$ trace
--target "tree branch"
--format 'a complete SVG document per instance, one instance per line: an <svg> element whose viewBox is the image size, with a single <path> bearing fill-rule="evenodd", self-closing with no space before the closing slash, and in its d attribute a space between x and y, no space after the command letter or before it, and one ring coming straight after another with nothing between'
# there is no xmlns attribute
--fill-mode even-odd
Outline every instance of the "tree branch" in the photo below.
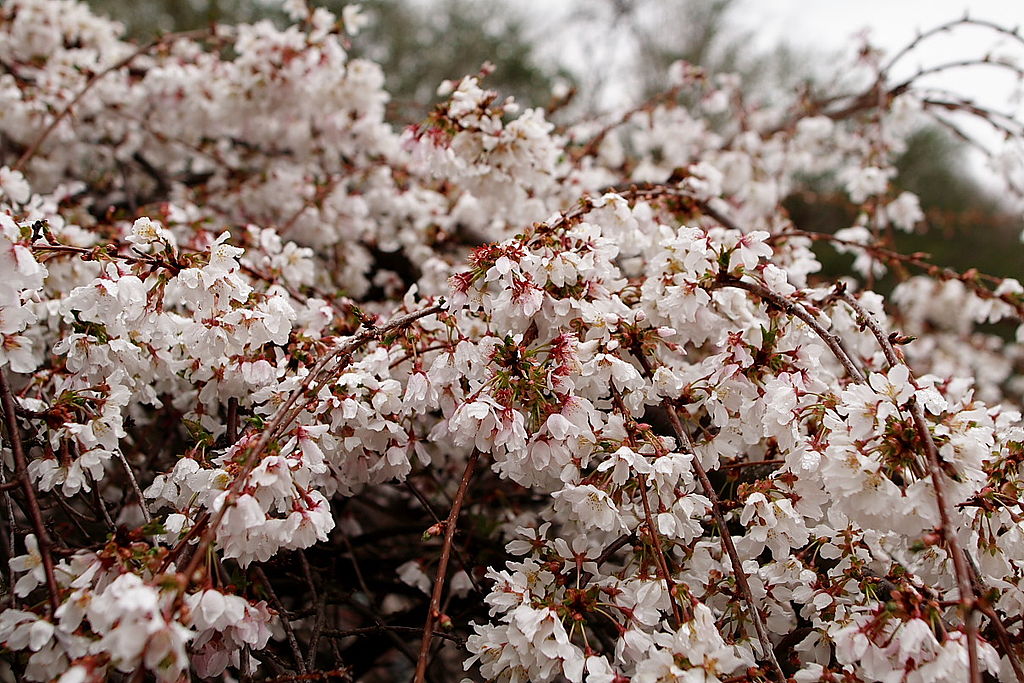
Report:
<svg viewBox="0 0 1024 683"><path fill-rule="evenodd" d="M772 676L780 683L784 683L786 678L776 657L767 629L756 604L742 564L725 521L718 496L702 464L691 440L680 421L675 406L666 398L661 403L667 413L670 423L680 443L692 456L692 465L705 496L710 500L712 517L719 529L723 550L730 559L738 588L751 616L764 657L770 663ZM642 366L645 376L649 379L653 378L653 371L642 349L635 347L631 350Z"/></svg>
<svg viewBox="0 0 1024 683"><path fill-rule="evenodd" d="M423 630L423 635L413 683L424 683L428 664L434 623L440 616L440 603L453 541L459 515L480 454L475 448L469 458L445 525L445 534L429 607Z"/></svg>
<svg viewBox="0 0 1024 683"><path fill-rule="evenodd" d="M972 616L977 604L976 596L971 583L965 551L961 547L954 531L950 507L947 498L939 454L933 438L928 427L924 410L914 395L908 402L915 430L925 449L941 523L940 531L954 566L959 595L958 605L965 626L969 661L969 674L971 683L980 683L981 679L978 658L977 627ZM874 335L890 366L907 365L899 356L880 324L849 292L842 288L837 295L851 307L862 322ZM914 384L913 372L908 376ZM1014 656L1012 652L1007 652L1009 658Z"/></svg>
<svg viewBox="0 0 1024 683"><path fill-rule="evenodd" d="M16 413L16 403L4 372L0 369L0 401L2 405L8 437L14 457L16 470L15 475L19 481L27 503L29 516L37 541L46 579L51 615L54 616L61 603L59 589L56 579L51 551L52 542L46 529L36 495L29 476L26 458L18 427Z"/></svg>

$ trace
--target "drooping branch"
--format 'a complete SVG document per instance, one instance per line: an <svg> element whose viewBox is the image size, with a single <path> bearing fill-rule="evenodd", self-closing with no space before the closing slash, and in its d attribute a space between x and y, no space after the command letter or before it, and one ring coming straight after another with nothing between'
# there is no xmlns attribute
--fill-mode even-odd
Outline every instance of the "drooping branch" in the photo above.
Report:
<svg viewBox="0 0 1024 683"><path fill-rule="evenodd" d="M468 459L460 485L453 500L451 510L445 524L445 532L441 554L435 578L430 602L423 630L423 634L414 677L414 683L424 683L430 656L430 649L435 621L440 618L440 604L457 523L467 491L480 455L475 448Z"/></svg>
<svg viewBox="0 0 1024 683"><path fill-rule="evenodd" d="M35 534L44 570L48 592L48 599L51 609L54 616L61 603L59 588L56 579L51 551L52 543L44 522L41 511L28 471L27 461L17 422L16 403L5 373L0 369L0 403L3 409L6 430L15 462L15 476L20 485L26 500L30 521Z"/></svg>
<svg viewBox="0 0 1024 683"><path fill-rule="evenodd" d="M966 629L970 682L980 683L981 677L978 662L978 637L974 614L977 604L977 599L971 583L967 557L958 540L954 529L942 471L940 456L928 425L924 409L914 395L908 401L915 431L924 447L939 513L941 526L939 530L953 563L959 595L958 605ZM890 366L908 365L899 355L878 321L848 292L843 289L837 295L852 308L862 323L873 333ZM1007 652L1009 658L1014 656L1012 652ZM912 372L909 381L914 382Z"/></svg>
<svg viewBox="0 0 1024 683"><path fill-rule="evenodd" d="M647 491L648 484L646 476L638 471L637 479L644 515L644 522L654 550L657 563L664 580L672 612L674 628L678 629L683 624L683 615L678 601L677 590L675 584L652 512ZM611 392L614 403L621 416L631 426L629 440L632 447L637 448L631 433L635 426L632 421L632 416L625 406L620 394L612 385Z"/></svg>
<svg viewBox="0 0 1024 683"><path fill-rule="evenodd" d="M82 98L100 81L107 76L127 66L137 58L162 45L166 45L174 40L203 37L211 35L211 30L207 29L174 33L169 33L139 47L133 52L102 70L92 75L86 83L65 106L36 137L28 146L13 166L13 170L22 170L27 163L36 153L44 142L63 119L67 117Z"/></svg>
<svg viewBox="0 0 1024 683"><path fill-rule="evenodd" d="M720 500L679 417L674 404L666 398L662 403L674 432L681 446L692 455L692 465L703 492L710 502L712 517L719 530L722 548L730 560L737 586L750 614L764 657L770 664L772 676L780 683L785 681L786 677L775 655L768 631L755 600L740 558L725 521ZM650 380L654 375L653 368L640 347L633 347L632 352L641 365L644 375Z"/></svg>
<svg viewBox="0 0 1024 683"><path fill-rule="evenodd" d="M336 376L347 366L353 352L373 340L381 338L388 333L402 329L419 320L442 310L446 303L442 300L437 303L417 311L393 318L381 326L365 325L363 329L337 345L333 350L316 363L300 384L292 391L279 408L254 445L246 451L244 463L226 494L220 509L210 517L209 521L201 533L198 546L187 566L181 573L180 587L177 598L169 609L172 613L178 606L189 583L193 580L194 574L205 556L205 551L213 541L217 530L228 510L236 501L244 487L252 470L261 462L263 453L272 441L280 437L305 406L296 404L301 396L313 385L314 379L323 383Z"/></svg>
<svg viewBox="0 0 1024 683"><path fill-rule="evenodd" d="M153 520L145 503L145 498L129 462L126 457L120 449L117 449L116 454L124 469L131 485L132 489L135 494L145 523L148 524Z"/></svg>
<svg viewBox="0 0 1024 683"><path fill-rule="evenodd" d="M715 285L743 289L757 296L771 305L786 313L803 321L822 340L852 378L859 383L865 381L865 376L849 354L843 347L841 338L825 329L823 325L814 318L812 314L801 305L789 299L770 290L762 284L730 276L719 276Z"/></svg>

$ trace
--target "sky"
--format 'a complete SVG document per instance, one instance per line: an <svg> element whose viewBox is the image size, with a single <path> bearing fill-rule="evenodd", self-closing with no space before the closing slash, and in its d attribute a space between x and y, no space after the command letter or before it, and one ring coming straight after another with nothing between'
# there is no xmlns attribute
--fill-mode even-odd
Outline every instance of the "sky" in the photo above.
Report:
<svg viewBox="0 0 1024 683"><path fill-rule="evenodd" d="M850 44L851 39L866 29L872 43L892 54L913 40L917 33L968 14L975 19L989 20L1007 27L1024 27L1024 0L828 0L739 0L731 16L737 27L750 32L759 47L766 49L781 42L799 50L834 51ZM1015 55L1024 66L1024 46L1008 38L1000 38L990 31L971 27L965 27L926 40L900 63L895 75L908 76L917 69L960 59L984 56L995 45L994 55ZM979 103L1022 118L1020 103L1013 100L1013 92L1018 84L1015 76L996 68L983 66L950 70L925 82L968 96ZM1000 136L983 124L963 118L958 122L990 149L1001 147ZM976 169L984 173L985 161L979 154L970 158Z"/></svg>
<svg viewBox="0 0 1024 683"><path fill-rule="evenodd" d="M782 43L806 61L808 72L819 77L831 76L837 64L848 63L860 35L867 31L871 44L891 55L914 40L918 33L969 14L973 19L986 20L1007 27L1024 27L1024 0L734 0L728 12L724 35L739 36L752 42L749 54L766 54ZM614 15L617 9L632 7L635 0L620 0L572 2L568 0L522 0L522 6L537 28L536 42L554 61L579 67L594 80L587 89L601 94L591 105L606 110L625 108L635 102L638 81L630 69L630 30ZM977 59L989 53L994 57L1012 56L1024 67L1024 44L989 30L966 26L927 39L893 67L893 78L906 78L919 69L964 59ZM1019 94L1021 84L1013 73L989 66L945 70L918 83L952 91L986 107L1024 119ZM1005 150L1001 136L987 125L966 115L953 116L955 124L992 152ZM642 20L653 26L669 26L680 17L668 8L679 3L650 0L642 4ZM982 153L969 153L971 169L983 179L1002 186ZM696 6L711 0L689 0ZM1024 154L1020 154L1021 173L1024 169Z"/></svg>

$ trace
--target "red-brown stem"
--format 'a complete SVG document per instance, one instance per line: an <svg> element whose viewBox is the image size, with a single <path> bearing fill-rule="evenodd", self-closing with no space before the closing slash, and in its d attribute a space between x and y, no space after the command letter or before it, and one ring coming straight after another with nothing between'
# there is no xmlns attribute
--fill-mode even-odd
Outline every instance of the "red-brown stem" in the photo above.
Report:
<svg viewBox="0 0 1024 683"><path fill-rule="evenodd" d="M937 265L928 261L929 255L922 252L905 254L877 244L864 244L840 238L828 233L821 233L791 229L773 236L766 241L771 244L783 239L796 236L816 241L823 241L865 251L873 257L889 264L903 267L908 266L918 269L934 279L944 281L958 280L980 298L988 300L999 300L1013 308L1018 319L1024 319L1024 305L1019 296L1009 292L998 294L988 286L999 286L1005 279L971 269L962 273L950 268Z"/></svg>
<svg viewBox="0 0 1024 683"><path fill-rule="evenodd" d="M145 503L145 498L129 462L124 454L118 449L115 454L124 468L133 490L137 498L139 507L142 513L143 519L147 525L153 520Z"/></svg>
<svg viewBox="0 0 1024 683"><path fill-rule="evenodd" d="M680 443L692 456L692 465L704 493L710 502L712 517L718 527L723 550L730 559L737 586L751 616L764 658L770 663L773 677L780 683L784 683L786 678L777 659L765 624L756 603L740 559L725 521L718 496L702 464L691 440L680 420L674 405L667 398L662 403L672 427ZM632 350L642 367L645 375L649 379L653 377L653 370L641 348L635 347Z"/></svg>
<svg viewBox="0 0 1024 683"><path fill-rule="evenodd" d="M718 469L720 470L739 469L749 467L778 465L777 464L785 464L785 459L767 459L769 460L751 461L745 461L720 465Z"/></svg>
<svg viewBox="0 0 1024 683"><path fill-rule="evenodd" d="M374 625L376 626L362 627L342 630L338 629L324 629L322 633L324 637L333 638L345 638L373 633L380 633L386 631L417 633L422 634L422 628L418 627L391 625ZM434 637L444 639L461 645L465 645L465 640L457 635L435 630L432 634Z"/></svg>
<svg viewBox="0 0 1024 683"><path fill-rule="evenodd" d="M16 403L4 372L0 369L0 400L2 404L7 432L15 462L16 471L15 476L19 481L26 500L31 524L35 533L46 579L51 614L54 615L61 603L58 584L55 577L54 564L51 553L51 540L45 527L41 511L28 472L27 462L17 423L16 410Z"/></svg>
<svg viewBox="0 0 1024 683"><path fill-rule="evenodd" d="M655 551L658 566L664 580L672 611L674 628L678 629L683 623L682 611L677 601L677 593L675 585L661 541L659 532L654 520L649 501L647 490L647 480L644 474L638 472L637 475L642 504L645 514L645 521L650 539ZM614 404L621 416L631 427L635 424L632 419L632 415L626 407L619 392L613 385L610 389ZM629 444L635 449L636 445L630 429L629 436Z"/></svg>
<svg viewBox="0 0 1024 683"><path fill-rule="evenodd" d="M479 457L479 451L474 449L467 462L461 482L454 499L445 527L445 534L429 607L423 630L423 635L415 672L414 683L424 683L429 662L430 650L435 620L440 616L440 606L446 574L458 518Z"/></svg>
<svg viewBox="0 0 1024 683"><path fill-rule="evenodd" d="M472 568L458 547L453 547L455 558L462 567L471 583L475 592L480 595L484 595L484 591L473 574ZM442 522L422 492L417 489L409 478L404 482L407 489L413 493L419 502L433 519L437 524Z"/></svg>
<svg viewBox="0 0 1024 683"><path fill-rule="evenodd" d="M227 443L233 445L238 439L238 401L236 397L229 398L228 407L226 433Z"/></svg>
<svg viewBox="0 0 1024 683"><path fill-rule="evenodd" d="M802 306L770 290L766 287L758 283L731 277L720 278L719 285L743 289L755 295L779 309L799 319L809 326L828 347L843 366L848 374L857 382L864 382L866 378L843 347L840 338L836 335L830 333Z"/></svg>
<svg viewBox="0 0 1024 683"><path fill-rule="evenodd" d="M179 540L170 550L165 557L158 573L162 573L167 570L171 563L176 561L177 557L184 551L190 541L200 534L204 529L209 520L210 516L208 512L204 512L198 518L186 535Z"/></svg>
<svg viewBox="0 0 1024 683"><path fill-rule="evenodd" d="M374 339L394 330L400 329L422 318L442 310L444 301L414 312L393 318L383 325L366 327L337 346L321 360L317 362L309 373L278 409L269 425L264 430L257 442L248 452L244 463L228 491L221 507L210 519L200 538L199 544L190 561L182 573L183 577L177 597L168 608L171 614L179 607L185 590L193 579L193 575L205 556L205 551L213 541L217 530L228 510L239 496L251 471L260 463L262 454L272 440L280 436L279 431L286 428L301 411L302 406L292 409L297 400L333 361L341 359L334 372L347 365L344 361L352 352Z"/></svg>
<svg viewBox="0 0 1024 683"><path fill-rule="evenodd" d="M340 680L351 680L351 672L346 669L337 669L326 671L318 671L300 674L286 675L265 679L265 683L301 683L309 681L322 681L335 679Z"/></svg>
<svg viewBox="0 0 1024 683"><path fill-rule="evenodd" d="M983 599L977 601L977 608L990 619L995 630L997 639L1005 651L1015 675L1016 680L1020 683L1024 683L1024 670L1022 670L1019 659L1014 652L1012 648L1013 644L1011 637L998 613Z"/></svg>
<svg viewBox="0 0 1024 683"><path fill-rule="evenodd" d="M661 544L660 536L652 514L647 491L647 480L645 474L637 473L639 488L649 534L655 549L656 555L660 569L663 575L673 614L674 628L678 629L682 624L682 615L680 607L677 601L677 593L674 581L668 565L664 550Z"/></svg>
<svg viewBox="0 0 1024 683"><path fill-rule="evenodd" d="M965 628L969 661L969 674L971 683L980 683L981 676L978 664L978 635L973 616L977 603L970 577L965 551L961 547L954 531L938 451L928 426L924 410L914 396L908 402L915 430L924 446L940 518L940 531L952 561L959 594L958 603ZM843 291L839 295L855 312L876 338L890 366L906 365L905 361L898 356L895 349L877 320L848 292ZM912 372L909 380L914 381ZM1009 651L1007 657L1014 657Z"/></svg>
<svg viewBox="0 0 1024 683"><path fill-rule="evenodd" d="M317 607L314 623L307 651L307 665L312 670L316 669L317 652L325 618L326 602L326 596L320 596L317 590L312 570L304 551L300 549L297 553L303 570L303 574L310 592L310 599Z"/></svg>

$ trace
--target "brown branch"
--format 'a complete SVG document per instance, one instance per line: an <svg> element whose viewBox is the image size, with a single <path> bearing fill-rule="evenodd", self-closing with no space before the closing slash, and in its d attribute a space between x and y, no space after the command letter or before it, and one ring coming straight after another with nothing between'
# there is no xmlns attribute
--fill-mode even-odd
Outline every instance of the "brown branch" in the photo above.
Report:
<svg viewBox="0 0 1024 683"><path fill-rule="evenodd" d="M194 577L195 572L203 558L207 547L212 543L220 523L243 489L250 473L261 461L263 452L272 441L280 436L282 432L302 410L304 406L292 407L316 379L326 382L331 376L336 376L346 365L351 353L372 340L377 339L388 333L405 327L422 318L438 312L445 306L443 301L408 314L395 317L381 326L367 326L338 345L314 365L298 387L294 389L278 410L255 444L246 452L244 463L228 491L221 507L210 519L200 538L199 545L182 574L177 598L168 608L172 612L179 607L185 590ZM333 361L338 361L328 374L324 372Z"/></svg>
<svg viewBox="0 0 1024 683"><path fill-rule="evenodd" d="M447 572L447 568L459 515L480 454L475 448L469 457L458 489L445 525L445 535L430 602L423 630L423 636L414 677L414 683L424 683L429 659L434 623L441 616L440 603Z"/></svg>
<svg viewBox="0 0 1024 683"><path fill-rule="evenodd" d="M825 241L845 247L862 249L874 257L891 265L911 266L920 270L933 279L944 281L958 280L980 298L988 300L997 299L1013 308L1018 318L1024 320L1024 297L1019 294L1008 293L998 294L981 283L997 286L1004 282L1003 278L980 272L972 269L962 273L950 268L937 265L928 261L929 255L922 252L906 254L875 244L865 244L836 237L832 234L791 229L771 237L767 242L772 243L793 236L802 237L815 241Z"/></svg>
<svg viewBox="0 0 1024 683"><path fill-rule="evenodd" d="M398 650L411 664L416 665L417 657L395 631L381 620L378 612L374 607L376 601L366 582L348 535L342 534L341 538L349 554L350 560L359 585L370 604L366 605L357 600L351 599L346 602L350 607L371 619L394 644Z"/></svg>
<svg viewBox="0 0 1024 683"><path fill-rule="evenodd" d="M662 403L672 427L680 443L692 456L692 464L705 496L710 500L712 517L719 529L722 548L730 560L738 588L751 616L764 657L770 664L773 676L780 683L784 683L786 678L777 659L765 624L756 604L747 578L722 512L719 498L703 466L691 440L681 422L675 406L666 398ZM641 348L635 347L631 350L642 366L645 376L649 379L653 378L653 370Z"/></svg>
<svg viewBox="0 0 1024 683"><path fill-rule="evenodd" d="M271 604L280 614L280 619L287 641L292 652L293 658L300 673L305 674L307 671L306 664L290 623L287 612L273 588L269 580L261 568L258 565L253 568L253 573L267 591L268 597Z"/></svg>
<svg viewBox="0 0 1024 683"><path fill-rule="evenodd" d="M679 629L683 622L682 612L678 603L676 586L667 562L666 555L661 543L660 536L651 511L647 489L647 480L645 474L637 472L638 484L648 532L655 550L656 557L663 575L673 614L673 625L675 629Z"/></svg>
<svg viewBox="0 0 1024 683"><path fill-rule="evenodd" d="M683 624L683 614L677 599L677 592L675 584L652 512L647 491L647 479L643 473L638 472L637 476L646 527L654 549L657 563L664 580L672 612L674 629L678 629ZM631 447L637 448L633 435L635 427L631 414L624 404L620 392L611 385L610 390L615 407L626 422L629 428L628 436Z"/></svg>
<svg viewBox="0 0 1024 683"><path fill-rule="evenodd" d="M459 548L456 546L452 548L456 559L462 567L472 585L474 591L481 595L486 593L479 584L477 580L473 575L472 568L463 555ZM404 483L408 489L412 492L419 502L427 511L436 523L441 524L441 520L422 492L417 489L410 479L407 478Z"/></svg>
<svg viewBox="0 0 1024 683"><path fill-rule="evenodd" d="M238 398L232 397L228 403L226 433L226 439L228 444L232 445L238 441L239 431Z"/></svg>
<svg viewBox="0 0 1024 683"><path fill-rule="evenodd" d="M121 450L117 449L115 454L124 468L133 490L137 498L139 507L142 513L143 519L147 525L153 520L145 503L145 498L129 462Z"/></svg>
<svg viewBox="0 0 1024 683"><path fill-rule="evenodd" d="M897 62L919 46L924 41L936 35L964 26L971 26L988 29L1014 39L1019 43L1024 44L1024 40L1016 29L1011 29L994 22L982 19L976 19L965 16L938 25L921 33L892 56L886 64L879 70L883 73L888 73Z"/></svg>
<svg viewBox="0 0 1024 683"><path fill-rule="evenodd" d="M848 374L857 382L864 382L865 378L863 373L857 366L842 345L841 339L836 335L829 332L802 306L772 291L759 283L748 281L733 277L720 275L716 285L721 286L733 287L746 290L770 304L807 324L828 347L843 366Z"/></svg>
<svg viewBox="0 0 1024 683"><path fill-rule="evenodd" d="M980 683L981 679L978 659L977 626L974 621L973 614L977 606L976 596L971 583L966 554L960 545L954 530L942 472L940 457L926 420L924 409L913 395L908 402L915 430L924 446L940 518L940 532L953 563L959 596L958 605L966 629L970 683ZM874 335L890 366L907 365L897 352L877 320L848 292L841 290L837 295L852 308L860 320ZM912 371L908 377L914 383Z"/></svg>
<svg viewBox="0 0 1024 683"><path fill-rule="evenodd" d="M337 669L326 671L317 671L295 675L285 675L264 679L266 683L297 683L309 681L322 681L334 679L345 680L351 680L351 673L346 669Z"/></svg>
<svg viewBox="0 0 1024 683"><path fill-rule="evenodd" d="M4 411L5 424L15 463L15 475L21 485L27 504L29 516L37 541L46 579L51 616L55 614L61 603L59 588L56 579L51 551L52 542L46 529L39 504L29 476L27 462L19 431L16 414L16 403L4 372L0 369L0 402Z"/></svg>
<svg viewBox="0 0 1024 683"><path fill-rule="evenodd" d="M588 560L599 566L606 562L619 550L630 543L635 541L637 537L636 531L626 534L624 534L607 546L596 559ZM566 576L566 585L585 585L593 575L588 572L580 572L578 568L573 568Z"/></svg>
<svg viewBox="0 0 1024 683"><path fill-rule="evenodd" d="M380 633L385 631L404 632L422 634L422 628L418 627L391 625L375 625L377 626L362 627L342 630L340 629L324 629L322 633L324 637L334 638L338 639L375 633ZM440 631L432 631L433 637L448 640L461 646L465 644L465 640L457 635Z"/></svg>
<svg viewBox="0 0 1024 683"><path fill-rule="evenodd" d="M316 614L307 652L308 668L315 670L318 646L323 627L326 607L326 598L321 599L316 588L311 567L302 549L297 551L303 570L303 574L310 592L311 602L316 605Z"/></svg>

